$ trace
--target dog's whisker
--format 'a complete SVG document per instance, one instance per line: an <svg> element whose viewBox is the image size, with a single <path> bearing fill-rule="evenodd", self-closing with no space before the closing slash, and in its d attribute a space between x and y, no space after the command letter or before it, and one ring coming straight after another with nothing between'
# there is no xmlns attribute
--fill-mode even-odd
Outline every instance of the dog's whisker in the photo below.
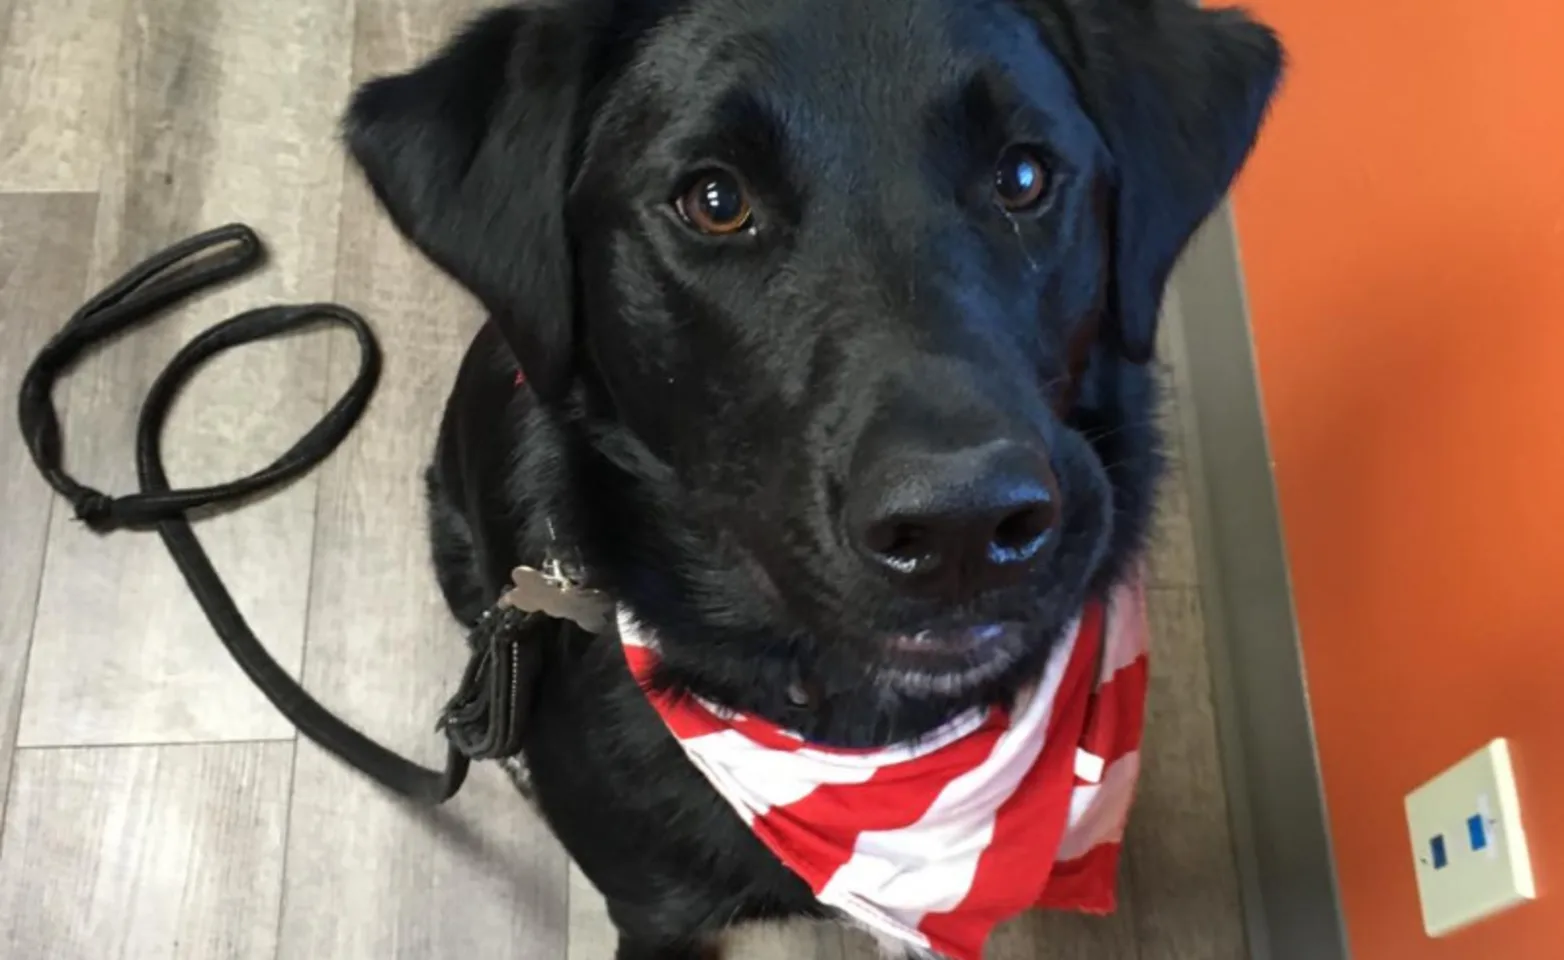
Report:
<svg viewBox="0 0 1564 960"><path fill-rule="evenodd" d="M1097 442L1113 438L1132 430L1140 430L1156 426L1159 421L1155 416L1143 419L1122 422L1110 428L1082 432L1082 436L1090 442Z"/></svg>
<svg viewBox="0 0 1564 960"><path fill-rule="evenodd" d="M1014 216L1007 213L1006 217L1010 224L1018 245L1033 274L1040 270L1040 266L1028 246L1020 224Z"/></svg>

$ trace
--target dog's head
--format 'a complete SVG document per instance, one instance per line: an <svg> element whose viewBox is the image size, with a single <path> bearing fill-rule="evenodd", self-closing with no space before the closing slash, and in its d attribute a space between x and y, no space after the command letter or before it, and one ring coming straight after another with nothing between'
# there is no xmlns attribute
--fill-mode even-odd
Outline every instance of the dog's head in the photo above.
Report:
<svg viewBox="0 0 1564 960"><path fill-rule="evenodd" d="M1149 359L1166 277L1188 238L1218 202L1249 151L1281 66L1273 34L1234 10L1204 10L1180 0L560 0L490 13L420 69L365 86L347 117L348 145L392 217L413 242L484 301L523 365L553 435L573 438L562 492L531 494L576 541L596 574L661 635L670 676L700 692L838 741L886 740L922 730L959 707L1002 696L1034 675L1091 591L1124 574L1144 534L1157 462Z"/></svg>

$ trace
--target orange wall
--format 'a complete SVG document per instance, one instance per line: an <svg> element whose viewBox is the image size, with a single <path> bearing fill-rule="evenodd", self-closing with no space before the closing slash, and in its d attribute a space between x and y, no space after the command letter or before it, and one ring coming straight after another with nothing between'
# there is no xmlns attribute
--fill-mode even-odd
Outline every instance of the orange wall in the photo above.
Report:
<svg viewBox="0 0 1564 960"><path fill-rule="evenodd" d="M1511 736L1520 773L1522 806L1543 897L1564 895L1564 0L1252 0L1248 6L1279 29L1292 51L1292 71L1264 139L1237 190L1236 210L1258 360L1348 931L1355 960L1550 958L1564 957L1564 900L1531 904L1447 939L1429 940L1422 931L1402 805L1404 793L1495 736Z"/></svg>

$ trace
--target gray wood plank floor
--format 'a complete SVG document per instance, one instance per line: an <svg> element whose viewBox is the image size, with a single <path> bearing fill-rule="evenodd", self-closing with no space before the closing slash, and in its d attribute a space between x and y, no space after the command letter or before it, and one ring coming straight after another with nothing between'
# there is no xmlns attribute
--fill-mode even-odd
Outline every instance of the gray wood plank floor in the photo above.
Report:
<svg viewBox="0 0 1564 960"><path fill-rule="evenodd" d="M335 123L354 81L416 62L480 3L470 0L0 0L0 396L10 400L30 354L91 290L143 255L187 234L237 218L257 226L272 251L269 268L90 358L60 389L71 469L113 492L132 487L131 435L138 400L175 347L223 315L274 300L338 299L365 312L385 342L386 374L367 419L326 467L281 494L201 526L201 537L272 653L353 723L430 764L441 759L429 722L459 666L462 649L427 568L420 497L422 468L459 355L479 319L473 303L397 238L347 164L335 139ZM9 423L0 435L0 957L21 959L382 960L609 960L613 940L600 899L494 769L480 769L452 807L431 817L390 801L309 744L302 743L227 660L155 537L90 535L51 499ZM1122 872L1123 908L1111 918L1028 915L996 935L991 958L1243 958L1245 951L1211 708L1186 485L1176 436L1150 569L1156 656L1143 782ZM214 362L176 411L168 445L176 483L223 479L253 468L289 444L351 379L356 355L345 337L295 337ZM869 943L831 927L747 930L733 939L734 960L869 960Z"/></svg>

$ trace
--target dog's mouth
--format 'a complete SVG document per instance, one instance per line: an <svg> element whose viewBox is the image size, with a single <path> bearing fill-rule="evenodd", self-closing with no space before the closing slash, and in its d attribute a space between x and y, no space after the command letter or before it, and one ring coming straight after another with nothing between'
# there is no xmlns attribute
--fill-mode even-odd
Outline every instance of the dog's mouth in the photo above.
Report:
<svg viewBox="0 0 1564 960"><path fill-rule="evenodd" d="M882 642L883 662L875 671L878 684L900 693L915 696L939 695L946 696L958 695L996 679L1022 659L1036 631L1020 621L1000 621L953 629L927 630L887 636Z"/></svg>

